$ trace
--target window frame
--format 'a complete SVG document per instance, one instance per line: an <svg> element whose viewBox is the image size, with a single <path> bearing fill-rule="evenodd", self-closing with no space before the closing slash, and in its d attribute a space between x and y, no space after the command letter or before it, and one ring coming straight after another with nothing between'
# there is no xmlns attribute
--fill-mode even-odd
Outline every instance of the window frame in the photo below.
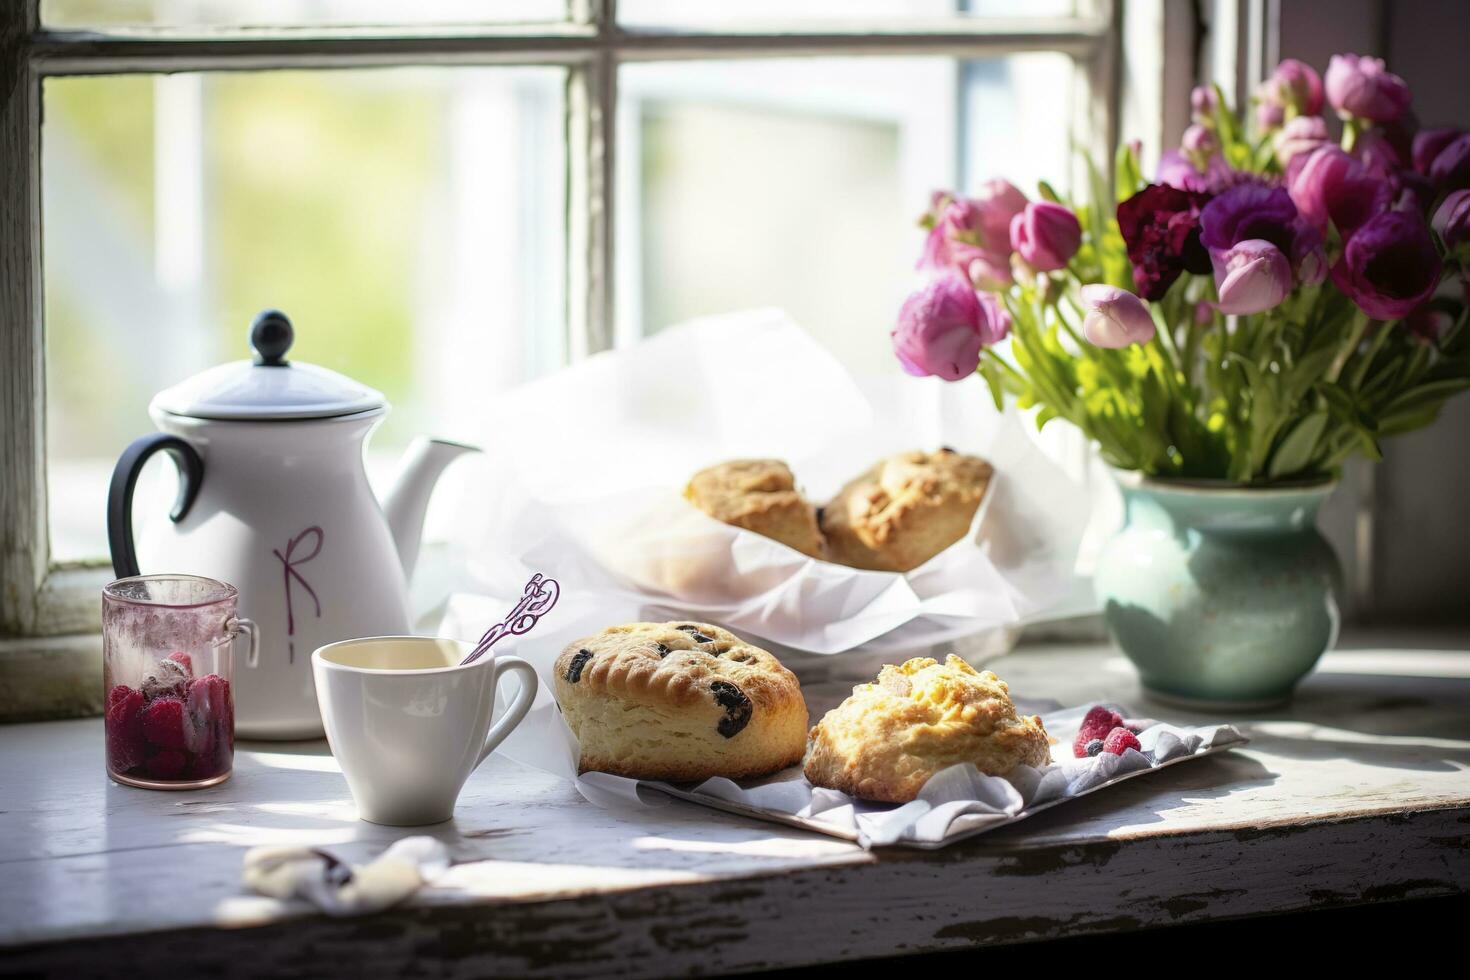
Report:
<svg viewBox="0 0 1470 980"><path fill-rule="evenodd" d="M848 25L778 25L735 30L640 29L618 22L615 0L570 0L566 22L528 26L383 30L329 29L225 32L137 31L122 33L43 29L38 0L14 0L0 8L0 173L9 175L0 185L0 507L0 650L14 645L9 639L97 633L98 590L112 577L105 563L52 563L47 510L44 327L41 230L41 92L44 79L57 76L232 70L368 68L413 65L553 65L567 69L567 351L571 361L612 346L614 339L614 244L618 69L627 62L780 57L938 55L967 59L1040 51L1067 53L1078 68L1072 120L1074 136L1107 161L1118 130L1122 0L1080 0L1074 17L1012 20L979 17Z"/></svg>

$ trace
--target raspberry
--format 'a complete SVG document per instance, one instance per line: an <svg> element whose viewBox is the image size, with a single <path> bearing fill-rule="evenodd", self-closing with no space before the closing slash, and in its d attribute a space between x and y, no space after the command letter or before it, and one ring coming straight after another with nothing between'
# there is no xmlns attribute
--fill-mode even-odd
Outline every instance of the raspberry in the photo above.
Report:
<svg viewBox="0 0 1470 980"><path fill-rule="evenodd" d="M142 713L142 732L147 741L157 747L165 749L183 749L185 745L184 716L184 704L178 697L165 696L156 699L147 704Z"/></svg>
<svg viewBox="0 0 1470 980"><path fill-rule="evenodd" d="M1123 719L1118 713L1105 706L1099 705L1090 709L1084 717L1073 743L1074 755L1079 758L1087 756L1086 747L1092 740L1105 738L1109 732L1123 724Z"/></svg>
<svg viewBox="0 0 1470 980"><path fill-rule="evenodd" d="M166 780L178 779L182 776L186 765L186 758L183 752L176 749L166 749L153 754L147 761L145 768L147 775L155 779Z"/></svg>
<svg viewBox="0 0 1470 980"><path fill-rule="evenodd" d="M1085 745L1085 754L1090 757L1098 756L1102 751L1104 746L1104 740L1094 738Z"/></svg>
<svg viewBox="0 0 1470 980"><path fill-rule="evenodd" d="M1125 727L1120 726L1113 729L1104 741L1102 751L1121 756L1127 749L1141 750L1141 745L1137 737Z"/></svg>
<svg viewBox="0 0 1470 980"><path fill-rule="evenodd" d="M119 684L109 692L107 709L104 723L109 767L115 772L126 772L143 762L145 751L142 718L144 699L142 693Z"/></svg>
<svg viewBox="0 0 1470 980"><path fill-rule="evenodd" d="M210 755L221 738L232 741L233 729L233 716L229 683L217 674L209 674L190 682L186 703L187 712L185 732L186 744L190 751L202 755Z"/></svg>
<svg viewBox="0 0 1470 980"><path fill-rule="evenodd" d="M166 659L179 664L183 669L186 676L193 677L193 667L191 655L180 650L169 655Z"/></svg>

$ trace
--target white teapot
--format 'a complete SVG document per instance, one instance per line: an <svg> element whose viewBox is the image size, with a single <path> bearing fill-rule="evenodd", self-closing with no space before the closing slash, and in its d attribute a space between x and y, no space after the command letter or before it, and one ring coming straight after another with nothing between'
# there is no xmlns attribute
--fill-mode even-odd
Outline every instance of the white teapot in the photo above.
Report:
<svg viewBox="0 0 1470 980"><path fill-rule="evenodd" d="M154 571L199 574L231 583L240 590L240 615L255 621L260 631L259 667L235 672L236 730L243 737L287 739L322 737L310 658L316 647L348 638L408 634L411 628L407 583L417 557L424 516L433 487L448 462L474 448L440 440L419 440L409 448L394 486L381 509L369 485L363 462L363 441L390 409L382 393L321 367L285 360L294 335L288 318L271 309L255 317L249 338L257 357L214 367L156 395L149 413L160 432L137 439L124 451L113 472L108 505L109 544L117 576L140 575L130 518L133 492L142 465L157 451L169 453L179 468L179 491L168 522L156 521L143 542Z"/></svg>

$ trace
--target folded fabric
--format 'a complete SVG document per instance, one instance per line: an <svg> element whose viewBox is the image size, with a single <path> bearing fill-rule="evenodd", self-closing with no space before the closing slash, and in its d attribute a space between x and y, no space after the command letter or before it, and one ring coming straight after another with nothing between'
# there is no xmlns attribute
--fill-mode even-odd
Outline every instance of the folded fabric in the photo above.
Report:
<svg viewBox="0 0 1470 980"><path fill-rule="evenodd" d="M323 850L303 847L264 846L251 849L244 857L244 882L255 893L282 900L302 898L328 914L340 917L369 914L396 905L445 872L451 864L445 844L425 835L400 839L367 864L349 865Z"/></svg>

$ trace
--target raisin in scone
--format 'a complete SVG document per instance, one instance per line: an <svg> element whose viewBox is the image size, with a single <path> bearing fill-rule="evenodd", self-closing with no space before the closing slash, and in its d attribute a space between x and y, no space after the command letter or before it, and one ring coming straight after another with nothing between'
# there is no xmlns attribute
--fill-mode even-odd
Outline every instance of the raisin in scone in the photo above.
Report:
<svg viewBox="0 0 1470 980"><path fill-rule="evenodd" d="M766 459L732 460L701 470L692 477L685 490L685 498L716 520L774 539L812 557L822 557L823 549L813 506L796 490L793 474L783 461Z"/></svg>
<svg viewBox="0 0 1470 980"><path fill-rule="evenodd" d="M845 486L821 511L820 528L826 539L828 559L862 569L903 572L914 569L966 535L993 473L992 467L982 459L945 448L933 453L911 452L885 459Z"/></svg>
<svg viewBox="0 0 1470 980"><path fill-rule="evenodd" d="M555 661L555 694L567 723L580 742L579 772L600 771L633 778L691 781L717 776L740 778L767 774L799 762L804 752L808 714L796 677L768 652L747 644L722 628L691 622L621 624L569 645Z"/></svg>
<svg viewBox="0 0 1470 980"><path fill-rule="evenodd" d="M1004 776L1021 763L1040 768L1050 761L1049 739L1037 716L1018 716L1006 684L989 671L980 672L952 654L943 665L930 658L913 658L900 666L884 665L875 683L859 685L843 703L826 714L812 729L803 771L812 785L836 789L865 800L905 803L914 799L931 776L954 764L969 762L988 775Z"/></svg>

